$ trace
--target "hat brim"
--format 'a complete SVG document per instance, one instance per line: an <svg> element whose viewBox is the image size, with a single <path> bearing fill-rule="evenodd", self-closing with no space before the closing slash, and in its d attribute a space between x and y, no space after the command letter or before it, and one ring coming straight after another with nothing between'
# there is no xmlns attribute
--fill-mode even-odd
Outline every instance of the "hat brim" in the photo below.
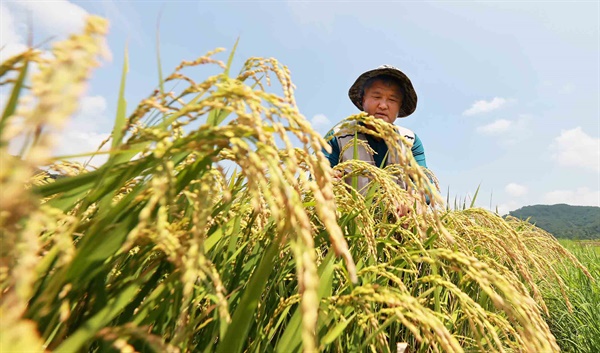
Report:
<svg viewBox="0 0 600 353"><path fill-rule="evenodd" d="M389 68L378 68L365 72L359 76L349 90L348 94L350 99L356 107L362 111L363 110L362 103L363 85L364 87L365 82L371 78L382 75L388 75L396 79L403 89L404 91L403 103L398 114L399 119L410 115L416 110L417 102L417 94L409 78L404 73L397 69Z"/></svg>

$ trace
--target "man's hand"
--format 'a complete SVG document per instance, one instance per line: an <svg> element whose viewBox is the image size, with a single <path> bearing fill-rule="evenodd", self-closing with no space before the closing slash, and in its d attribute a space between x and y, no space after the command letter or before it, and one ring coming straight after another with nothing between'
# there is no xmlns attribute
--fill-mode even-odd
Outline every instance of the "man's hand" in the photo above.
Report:
<svg viewBox="0 0 600 353"><path fill-rule="evenodd" d="M334 169L333 172L333 182L336 182L341 181L343 173L342 172L342 171Z"/></svg>
<svg viewBox="0 0 600 353"><path fill-rule="evenodd" d="M415 208L415 210L417 214L421 214L421 206L419 202L415 199L411 197L409 202L407 203L397 203L396 206L396 213L399 219L400 218L406 216L408 216L412 211L413 213L413 205Z"/></svg>

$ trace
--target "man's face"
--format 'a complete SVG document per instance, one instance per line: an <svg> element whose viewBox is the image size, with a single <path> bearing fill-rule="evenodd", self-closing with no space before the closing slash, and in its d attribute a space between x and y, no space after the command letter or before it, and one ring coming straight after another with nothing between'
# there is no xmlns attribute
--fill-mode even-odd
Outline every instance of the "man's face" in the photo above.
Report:
<svg viewBox="0 0 600 353"><path fill-rule="evenodd" d="M401 107L403 99L399 85L395 84L386 84L379 80L376 80L370 87L365 90L362 103L363 111L375 117L383 120L391 124L395 122Z"/></svg>

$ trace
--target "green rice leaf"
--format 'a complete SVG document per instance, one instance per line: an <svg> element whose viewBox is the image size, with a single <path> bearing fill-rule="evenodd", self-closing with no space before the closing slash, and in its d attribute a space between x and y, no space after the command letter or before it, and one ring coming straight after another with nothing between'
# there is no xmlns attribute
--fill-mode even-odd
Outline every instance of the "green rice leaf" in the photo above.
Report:
<svg viewBox="0 0 600 353"><path fill-rule="evenodd" d="M112 133L112 149L114 150L121 145L126 121L126 111L127 103L125 97L125 91L126 79L128 72L128 48L126 44L124 52L124 59L121 80L119 93L117 105L117 111L115 119L115 122ZM115 158L112 155L111 158Z"/></svg>
<svg viewBox="0 0 600 353"><path fill-rule="evenodd" d="M286 329L277 343L276 350L279 353L300 351L302 344L301 330L302 318L301 307L297 307L288 323ZM334 254L331 250L324 259L318 269L318 272L320 280L317 292L319 300L331 294L333 281L333 274L335 258Z"/></svg>
<svg viewBox="0 0 600 353"><path fill-rule="evenodd" d="M229 112L218 109L214 109L210 111L207 120L207 125L217 126L231 113ZM236 49L239 42L239 37L238 37L230 54L228 60L225 70L222 77L229 78L231 66Z"/></svg>
<svg viewBox="0 0 600 353"><path fill-rule="evenodd" d="M231 323L227 329L225 336L220 340L216 350L217 353L240 353L246 341L255 312L268 279L273 269L275 259L278 252L279 241L272 241L264 253L258 267L252 275L232 318Z"/></svg>
<svg viewBox="0 0 600 353"><path fill-rule="evenodd" d="M108 302L101 310L88 320L77 330L58 346L54 351L61 352L77 352L84 348L86 343L90 340L104 327L119 314L134 297L138 291L140 286L139 283L133 283L125 288L117 297L110 300Z"/></svg>
<svg viewBox="0 0 600 353"><path fill-rule="evenodd" d="M239 41L240 38L238 37L235 42L232 50L228 58L228 59L224 73L225 76L229 77L232 64L235 52L236 52Z"/></svg>
<svg viewBox="0 0 600 353"><path fill-rule="evenodd" d="M335 341L344 331L349 324L350 324L357 314L355 313L348 318L341 318L337 324L325 335L321 341L322 345L328 345Z"/></svg>
<svg viewBox="0 0 600 353"><path fill-rule="evenodd" d="M13 115L16 109L18 100L20 95L23 88L25 77L26 79L29 64L29 60L25 59L20 69L19 74L15 82L10 96L7 102L0 121L0 136L2 136L3 130L7 122L9 117ZM0 140L4 142L4 139Z"/></svg>
<svg viewBox="0 0 600 353"><path fill-rule="evenodd" d="M481 184L479 184L474 195L472 200L471 201L469 208L473 208L475 204Z"/></svg>
<svg viewBox="0 0 600 353"><path fill-rule="evenodd" d="M160 11L157 19L156 28L156 47L157 67L159 83L159 87L161 94L164 94L164 81L161 62L160 49L160 21L162 16L162 12L163 10L161 7L161 11Z"/></svg>

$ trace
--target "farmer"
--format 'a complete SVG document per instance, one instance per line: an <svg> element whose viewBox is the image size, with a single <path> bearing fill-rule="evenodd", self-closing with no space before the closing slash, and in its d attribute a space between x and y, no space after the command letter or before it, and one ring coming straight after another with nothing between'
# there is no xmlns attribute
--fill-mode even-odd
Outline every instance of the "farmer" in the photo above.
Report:
<svg viewBox="0 0 600 353"><path fill-rule="evenodd" d="M417 103L417 95L408 77L397 68L387 65L383 65L375 69L365 72L359 76L349 90L350 99L356 107L372 116L393 124L397 118L407 117L415 111ZM350 135L342 135L339 124L325 135L332 149L331 153L323 151L329 160L332 167L343 161L353 159L354 153L353 148L347 148L340 157L340 151L344 150L344 146L349 143L353 143L354 134ZM386 166L388 147L385 141L367 134L358 134L358 138L365 140L376 153L371 155L364 147L358 149L360 159L379 166ZM398 131L410 145L412 153L418 165L427 168L423 145L416 134L407 128L395 126Z"/></svg>
<svg viewBox="0 0 600 353"><path fill-rule="evenodd" d="M405 74L395 67L387 65L383 65L375 69L365 72L359 76L349 90L349 98L356 107L374 117L392 124L399 118L407 117L415 111L417 103L417 96L410 80ZM329 131L325 137L331 147L331 152L323 151L333 167L341 162L354 159L354 132L342 128L339 124ZM375 153L370 152L360 144L356 144L359 159L380 167L384 167L389 163L397 163L397 161L388 161L388 146L384 140L368 134L358 133L357 138L367 143ZM395 125L396 130L403 136L408 145L417 164L423 168L427 168L425 153L421 140L414 132L406 128ZM365 186L369 179L365 177L358 177L359 189Z"/></svg>

